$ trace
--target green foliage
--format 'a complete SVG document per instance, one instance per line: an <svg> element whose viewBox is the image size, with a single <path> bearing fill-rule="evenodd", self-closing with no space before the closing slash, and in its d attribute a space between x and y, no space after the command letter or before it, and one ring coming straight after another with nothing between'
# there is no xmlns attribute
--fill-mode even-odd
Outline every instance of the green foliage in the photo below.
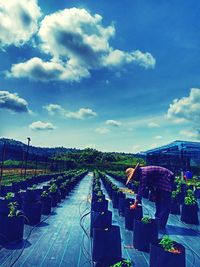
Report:
<svg viewBox="0 0 200 267"><path fill-rule="evenodd" d="M163 236L163 237L159 243L164 249L164 250L169 251L174 249L174 241L168 236L167 235Z"/></svg>
<svg viewBox="0 0 200 267"><path fill-rule="evenodd" d="M177 196L179 192L176 190L177 191L172 191L172 197L174 200Z"/></svg>
<svg viewBox="0 0 200 267"><path fill-rule="evenodd" d="M151 219L152 221L151 217L145 216L141 219L141 223L142 222L145 224L151 223Z"/></svg>
<svg viewBox="0 0 200 267"><path fill-rule="evenodd" d="M111 267L131 267L133 263L132 261L128 260L124 260L120 261L116 263L115 264L110 266Z"/></svg>
<svg viewBox="0 0 200 267"><path fill-rule="evenodd" d="M49 196L49 192L47 191L43 191L41 195L43 197L48 197Z"/></svg>
<svg viewBox="0 0 200 267"><path fill-rule="evenodd" d="M6 200L12 200L10 199L14 198L14 193L10 192L8 192L5 197Z"/></svg>
<svg viewBox="0 0 200 267"><path fill-rule="evenodd" d="M18 206L17 202L11 202L8 204L9 210L9 212L8 217L12 217L17 216L17 206Z"/></svg>
<svg viewBox="0 0 200 267"><path fill-rule="evenodd" d="M49 192L53 193L57 192L58 188L56 184L54 182L49 189Z"/></svg>
<svg viewBox="0 0 200 267"><path fill-rule="evenodd" d="M184 200L184 203L187 205L195 205L197 202L196 197L195 199L194 192L190 189L188 189L187 192L187 194Z"/></svg>

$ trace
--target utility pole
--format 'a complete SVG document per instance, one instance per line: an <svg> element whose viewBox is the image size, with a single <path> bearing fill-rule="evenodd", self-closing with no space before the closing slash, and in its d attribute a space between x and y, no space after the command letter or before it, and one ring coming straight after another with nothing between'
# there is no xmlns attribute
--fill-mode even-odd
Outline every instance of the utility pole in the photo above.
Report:
<svg viewBox="0 0 200 267"><path fill-rule="evenodd" d="M0 185L1 187L1 183L3 178L3 172L4 162L6 150L6 142L4 142L2 152L2 161L1 166L0 181Z"/></svg>
<svg viewBox="0 0 200 267"><path fill-rule="evenodd" d="M24 161L25 153L26 152L22 151L22 158L21 171L21 178L23 173Z"/></svg>
<svg viewBox="0 0 200 267"><path fill-rule="evenodd" d="M26 176L27 167L28 157L29 147L31 139L28 137L27 139L28 141L26 153L25 165L24 178L25 180Z"/></svg>

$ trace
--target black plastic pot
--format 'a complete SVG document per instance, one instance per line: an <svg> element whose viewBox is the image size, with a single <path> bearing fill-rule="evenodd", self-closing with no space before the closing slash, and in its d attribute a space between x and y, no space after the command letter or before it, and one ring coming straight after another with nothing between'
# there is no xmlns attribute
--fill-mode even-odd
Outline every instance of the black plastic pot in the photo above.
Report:
<svg viewBox="0 0 200 267"><path fill-rule="evenodd" d="M194 192L195 197L198 199L200 199L200 188L196 188Z"/></svg>
<svg viewBox="0 0 200 267"><path fill-rule="evenodd" d="M170 212L171 214L180 215L180 205L177 200L172 198L171 203L171 207Z"/></svg>
<svg viewBox="0 0 200 267"><path fill-rule="evenodd" d="M3 242L1 243L7 243L18 242L22 240L23 240L24 224L24 218L23 214L19 214L18 216L10 217L4 216L0 219L3 221L3 227L2 236L3 236L2 240Z"/></svg>
<svg viewBox="0 0 200 267"><path fill-rule="evenodd" d="M164 250L159 243L161 239L160 238L157 242L153 243L151 243L150 248L150 267L170 267L175 266L180 267L184 267L186 266L185 261L185 248L181 244L174 242L174 247L182 251L181 252L180 254L177 254L170 252Z"/></svg>
<svg viewBox="0 0 200 267"><path fill-rule="evenodd" d="M60 189L61 199L65 199L65 198L67 194L67 190L64 188L60 188L59 191Z"/></svg>
<svg viewBox="0 0 200 267"><path fill-rule="evenodd" d="M125 216L125 211L126 203L126 199L125 194L119 198L118 209L119 215L121 216Z"/></svg>
<svg viewBox="0 0 200 267"><path fill-rule="evenodd" d="M45 197L41 197L42 207L42 214L45 215L49 215L51 212L52 202L52 198L49 196Z"/></svg>
<svg viewBox="0 0 200 267"><path fill-rule="evenodd" d="M119 193L115 191L114 191L112 195L112 198L113 208L118 208L119 198Z"/></svg>
<svg viewBox="0 0 200 267"><path fill-rule="evenodd" d="M136 220L135 223L134 233L133 238L133 247L141 251L148 252L149 252L150 248L150 243L152 242L156 242L158 238L158 232L157 223L155 219L151 219L151 222L146 224L141 221Z"/></svg>
<svg viewBox="0 0 200 267"><path fill-rule="evenodd" d="M143 213L142 208L143 207L139 206L135 209L130 209L130 207L128 208L126 208L125 213L125 228L132 231L134 230L134 226L135 220L141 220L143 216Z"/></svg>
<svg viewBox="0 0 200 267"><path fill-rule="evenodd" d="M12 192L18 192L20 190L21 184L20 182L13 182L12 185Z"/></svg>
<svg viewBox="0 0 200 267"><path fill-rule="evenodd" d="M58 193L56 192L51 192L50 195L52 198L52 207L56 207L58 202Z"/></svg>
<svg viewBox="0 0 200 267"><path fill-rule="evenodd" d="M112 224L112 212L110 211L100 212L96 212L92 211L91 216L90 233L91 238L93 235L93 229L96 228L104 229L106 228L110 228Z"/></svg>
<svg viewBox="0 0 200 267"><path fill-rule="evenodd" d="M26 219L25 218L25 223L29 225L35 225L39 223L41 219L42 209L42 205L41 201L33 202L26 202L26 200L23 204L23 209Z"/></svg>
<svg viewBox="0 0 200 267"><path fill-rule="evenodd" d="M91 208L92 211L101 212L106 211L108 208L108 200L104 200L106 201L98 202L99 201L92 203Z"/></svg>
<svg viewBox="0 0 200 267"><path fill-rule="evenodd" d="M94 228L93 231L93 246L92 257L93 261L97 262L101 262L108 261L108 262L113 259L114 254L116 258L120 258L122 257L121 246L121 241L120 230L119 226L111 226L110 228L104 229Z"/></svg>
<svg viewBox="0 0 200 267"><path fill-rule="evenodd" d="M181 216L181 221L182 221L188 224L192 224L199 225L198 213L198 209L197 205L188 205L184 204L182 205Z"/></svg>
<svg viewBox="0 0 200 267"><path fill-rule="evenodd" d="M26 192L24 199L24 201L35 202L35 201L39 201L41 197L39 191L36 189L27 189Z"/></svg>

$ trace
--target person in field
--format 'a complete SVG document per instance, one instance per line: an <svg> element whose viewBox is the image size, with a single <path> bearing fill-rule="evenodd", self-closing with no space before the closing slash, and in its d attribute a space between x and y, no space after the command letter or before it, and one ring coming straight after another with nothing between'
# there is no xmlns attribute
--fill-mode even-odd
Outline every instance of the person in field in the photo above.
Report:
<svg viewBox="0 0 200 267"><path fill-rule="evenodd" d="M135 168L128 168L126 171L127 180L126 185L132 180L139 181L140 183L137 195L134 204L130 206L131 209L135 209L141 201L143 194L147 187L152 189L155 193L155 202L156 208L155 217L158 221L159 228L165 228L169 215L170 211L171 199L171 194L174 181L174 173L167 169L163 167L157 166L150 166L140 167L138 163Z"/></svg>

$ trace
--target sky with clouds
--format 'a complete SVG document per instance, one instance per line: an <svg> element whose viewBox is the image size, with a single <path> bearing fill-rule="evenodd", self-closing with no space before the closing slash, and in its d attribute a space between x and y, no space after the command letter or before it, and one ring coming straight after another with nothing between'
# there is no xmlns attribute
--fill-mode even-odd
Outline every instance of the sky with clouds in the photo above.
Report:
<svg viewBox="0 0 200 267"><path fill-rule="evenodd" d="M82 148L91 147L102 151L135 152L141 151L169 143L175 140L183 140L200 141L200 29L199 23L200 11L200 2L196 0L187 1L181 0L174 1L134 0L115 1L97 0L59 0L55 1L43 0L0 0L0 124L0 136L16 139L25 142L27 137L31 138L32 145L39 146L60 146Z"/></svg>

